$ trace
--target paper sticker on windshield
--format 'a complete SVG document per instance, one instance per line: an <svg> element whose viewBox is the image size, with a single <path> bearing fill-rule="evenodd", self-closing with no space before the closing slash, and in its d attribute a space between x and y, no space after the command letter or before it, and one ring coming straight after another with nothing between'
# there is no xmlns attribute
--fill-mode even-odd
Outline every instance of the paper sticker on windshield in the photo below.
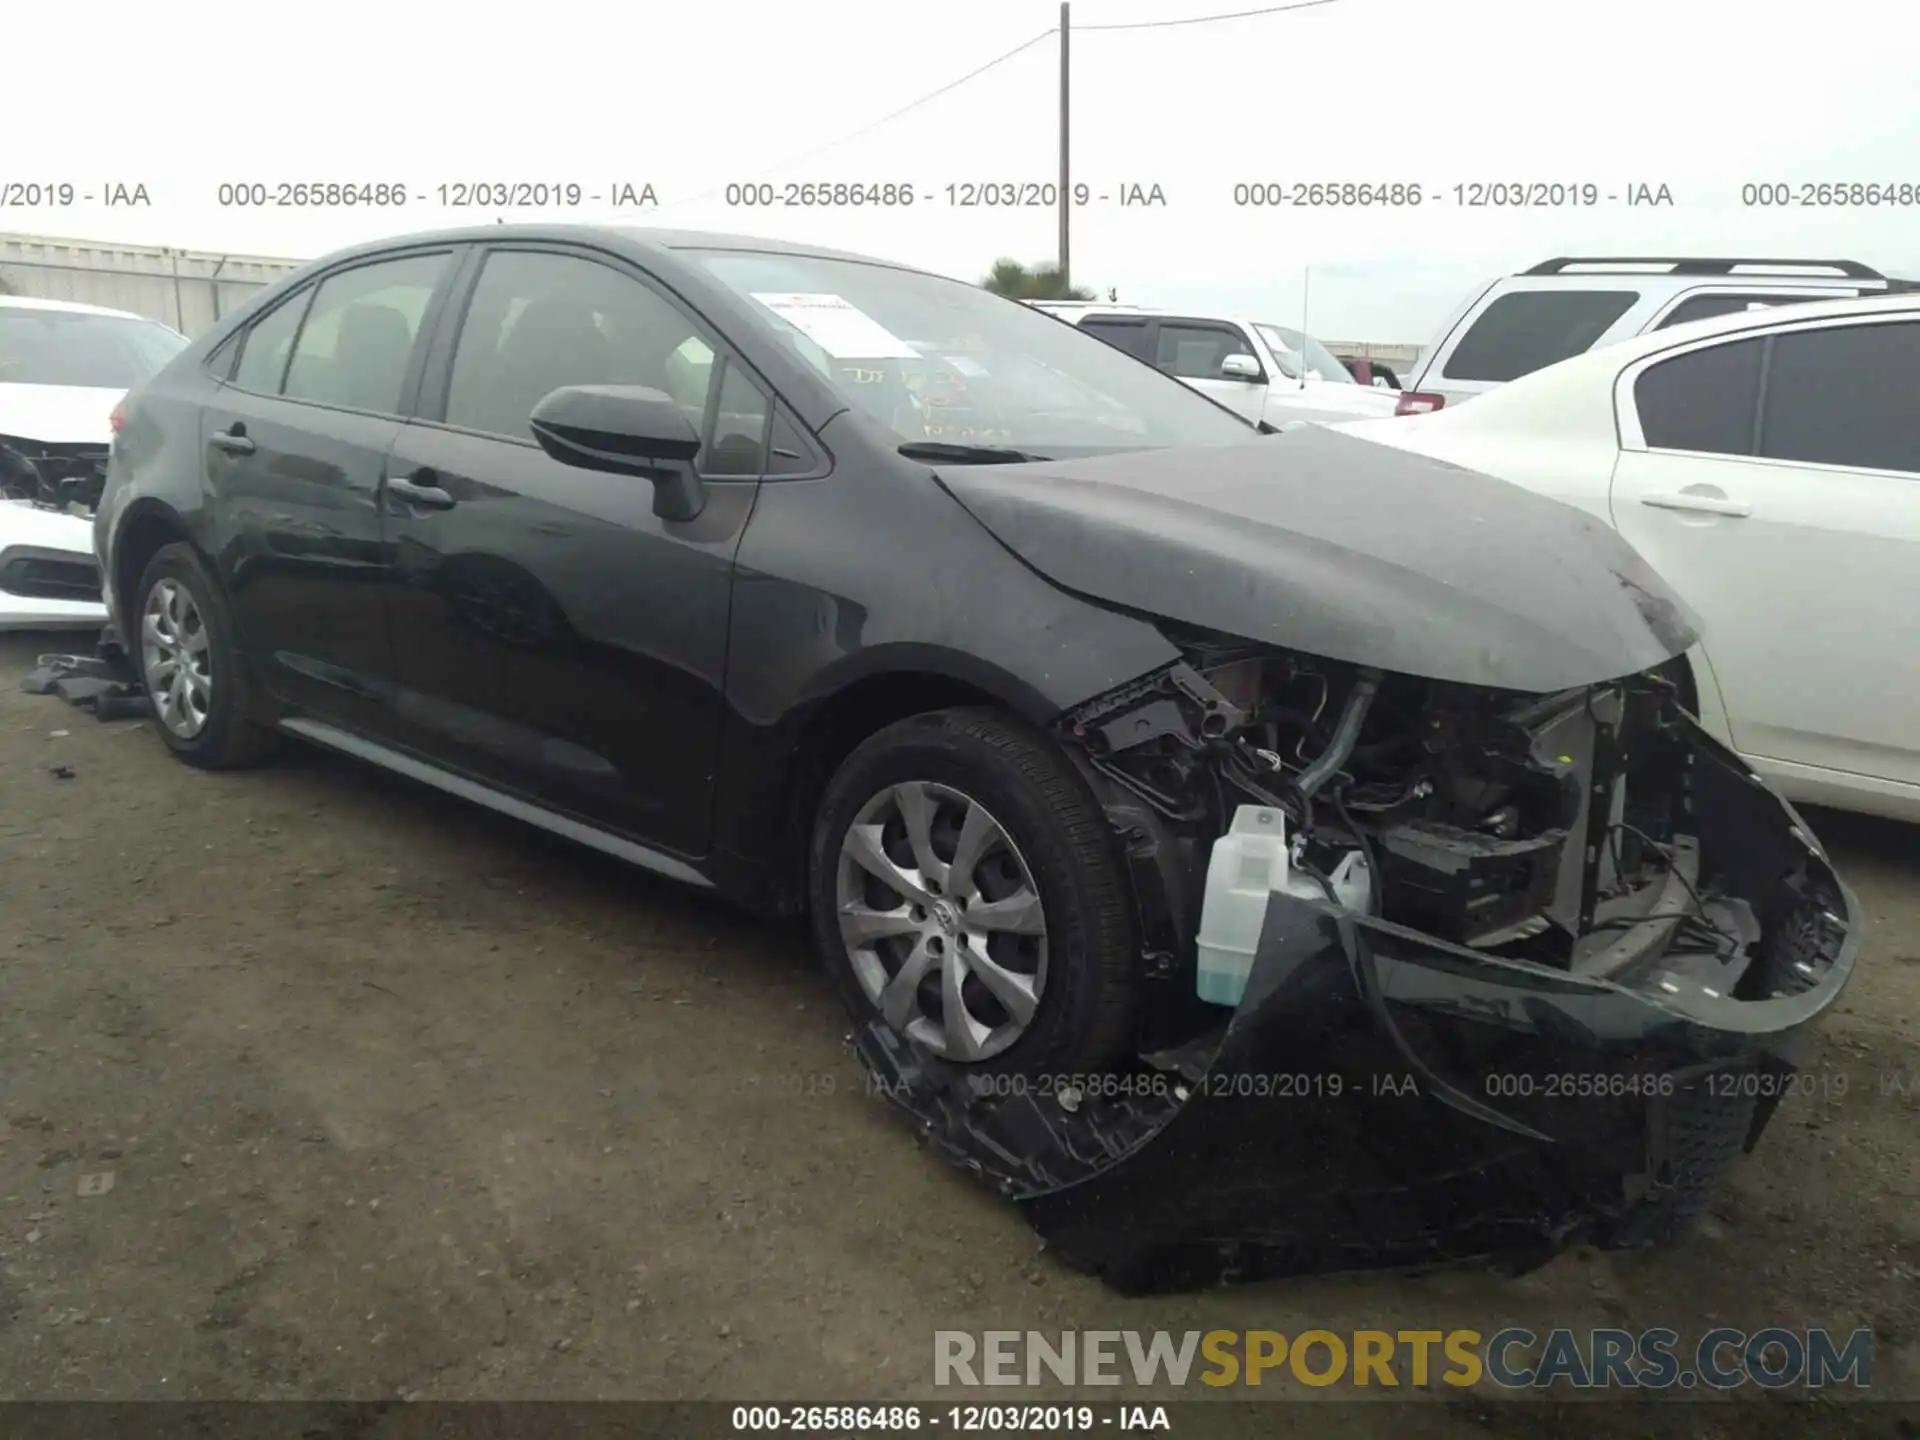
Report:
<svg viewBox="0 0 1920 1440"><path fill-rule="evenodd" d="M753 298L806 335L836 359L918 358L918 352L838 295L821 293L777 293L753 292Z"/></svg>

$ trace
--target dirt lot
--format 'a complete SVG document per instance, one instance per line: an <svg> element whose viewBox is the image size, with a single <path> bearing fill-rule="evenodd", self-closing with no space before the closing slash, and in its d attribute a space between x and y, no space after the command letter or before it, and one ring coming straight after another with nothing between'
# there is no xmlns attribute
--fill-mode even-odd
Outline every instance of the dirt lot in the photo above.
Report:
<svg viewBox="0 0 1920 1440"><path fill-rule="evenodd" d="M265 773L208 777L171 761L142 722L111 724L14 687L47 637L0 639L0 1395L15 1398L955 1398L931 1388L935 1328L1240 1328L1669 1325L1692 1337L1713 1325L1874 1327L1878 1394L1920 1401L1916 1109L1920 1068L1920 831L1824 814L1815 817L1872 920L1860 973L1810 1065L1848 1088L1825 1103L1794 1097L1704 1233L1678 1253L1567 1257L1518 1283L1481 1275L1324 1280L1154 1301L1125 1301L1050 1262L1016 1214L928 1157L860 1084L839 1013L797 934L765 930L701 898L406 783L301 749ZM1583 1406L1570 1433L1806 1434L1808 1416L1748 1398L1732 1405ZM1535 1404L1458 1396L1422 1407L1343 1407L1340 1434L1473 1436L1550 1433ZM1822 1432L1894 1435L1897 1406L1823 1403ZM1261 1433L1325 1431L1328 1411L1270 1405ZM1286 1383L1264 1398L1330 1398Z"/></svg>

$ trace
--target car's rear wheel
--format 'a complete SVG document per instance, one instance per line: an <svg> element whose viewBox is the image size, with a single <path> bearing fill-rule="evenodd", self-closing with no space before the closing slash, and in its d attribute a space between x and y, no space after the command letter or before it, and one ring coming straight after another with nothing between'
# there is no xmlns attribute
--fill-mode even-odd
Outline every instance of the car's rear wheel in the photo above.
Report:
<svg viewBox="0 0 1920 1440"><path fill-rule="evenodd" d="M851 1013L859 1020L880 1019L945 1060L983 1070L1065 1075L1095 1072L1112 1063L1127 1039L1137 970L1125 880L1096 801L1066 759L1046 737L989 710L961 709L914 717L880 730L851 754L828 785L817 815L811 851L811 904L816 943Z"/></svg>
<svg viewBox="0 0 1920 1440"><path fill-rule="evenodd" d="M153 556L136 589L134 613L136 658L152 709L155 729L180 759L203 768L233 768L259 762L274 750L275 734L256 723L249 714L250 689L224 592L189 545L177 542L163 547Z"/></svg>

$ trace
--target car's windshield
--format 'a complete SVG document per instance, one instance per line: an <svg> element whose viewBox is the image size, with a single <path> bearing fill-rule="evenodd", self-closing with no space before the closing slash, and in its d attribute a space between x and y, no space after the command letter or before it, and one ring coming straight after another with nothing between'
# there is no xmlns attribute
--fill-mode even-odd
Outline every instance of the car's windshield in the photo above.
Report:
<svg viewBox="0 0 1920 1440"><path fill-rule="evenodd" d="M1340 361L1318 341L1298 330L1270 324L1256 326L1283 372L1291 379L1300 379L1303 358L1308 378L1335 383L1355 384L1352 375Z"/></svg>
<svg viewBox="0 0 1920 1440"><path fill-rule="evenodd" d="M128 389L147 379L189 344L188 338L157 322L124 317L0 304L0 383Z"/></svg>
<svg viewBox="0 0 1920 1440"><path fill-rule="evenodd" d="M934 442L1000 447L1057 458L1162 446L1245 443L1252 427L1213 401L1066 323L966 283L874 263L762 252L696 250L689 253L718 279L751 301L768 326L857 406L908 443Z"/></svg>

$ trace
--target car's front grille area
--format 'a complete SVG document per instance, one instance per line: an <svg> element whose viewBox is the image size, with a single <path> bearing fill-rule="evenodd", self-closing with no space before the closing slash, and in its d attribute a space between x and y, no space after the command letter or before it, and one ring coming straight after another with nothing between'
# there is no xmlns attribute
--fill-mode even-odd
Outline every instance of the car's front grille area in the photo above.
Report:
<svg viewBox="0 0 1920 1440"><path fill-rule="evenodd" d="M63 506L76 501L89 507L97 503L103 483L110 454L109 447L95 443L53 444L0 436L0 494Z"/></svg>
<svg viewBox="0 0 1920 1440"><path fill-rule="evenodd" d="M102 598L102 583L99 568L94 560L65 553L14 547L0 553L0 591L23 598L99 603Z"/></svg>

